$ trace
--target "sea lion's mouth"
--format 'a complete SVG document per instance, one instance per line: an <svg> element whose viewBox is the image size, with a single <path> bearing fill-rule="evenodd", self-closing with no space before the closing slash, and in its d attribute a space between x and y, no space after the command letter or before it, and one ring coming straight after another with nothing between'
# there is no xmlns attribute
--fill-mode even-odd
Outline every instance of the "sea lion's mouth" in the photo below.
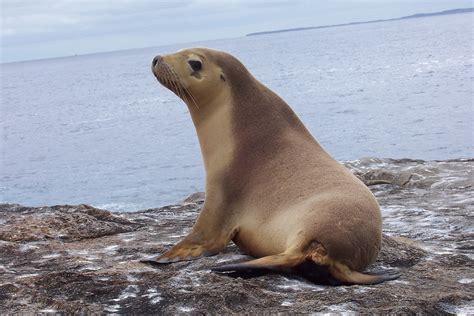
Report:
<svg viewBox="0 0 474 316"><path fill-rule="evenodd" d="M174 70L165 62L163 60L160 56L154 58L152 65L152 71L157 80L164 86L170 90L176 93L181 89L183 85L181 83L178 76Z"/></svg>

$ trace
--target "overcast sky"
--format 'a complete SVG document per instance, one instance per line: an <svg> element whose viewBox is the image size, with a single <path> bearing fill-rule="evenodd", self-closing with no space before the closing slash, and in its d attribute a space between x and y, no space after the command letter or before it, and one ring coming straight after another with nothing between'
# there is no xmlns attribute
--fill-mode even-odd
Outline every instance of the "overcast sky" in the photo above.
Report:
<svg viewBox="0 0 474 316"><path fill-rule="evenodd" d="M473 0L292 0L177 0L171 1L161 0L1 0L1 61L5 62L35 59L172 44L243 36L248 33L276 29L333 24L399 17L422 12L433 12L456 8L473 7Z"/></svg>

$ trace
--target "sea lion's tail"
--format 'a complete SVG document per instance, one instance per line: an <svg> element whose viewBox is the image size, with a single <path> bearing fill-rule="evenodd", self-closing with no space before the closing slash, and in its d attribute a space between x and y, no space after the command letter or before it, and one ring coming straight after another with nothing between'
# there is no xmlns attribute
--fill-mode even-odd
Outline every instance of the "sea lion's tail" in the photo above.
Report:
<svg viewBox="0 0 474 316"><path fill-rule="evenodd" d="M385 281L397 279L401 274L397 271L380 271L369 273L363 273L352 270L345 265L327 258L322 263L318 257L302 253L298 254L292 253L282 253L280 254L268 256L245 262L224 265L210 269L215 272L236 272L238 277L238 272L249 273L267 270L272 271L295 274L308 280L315 283L333 285L347 285L364 284L366 285L377 284Z"/></svg>

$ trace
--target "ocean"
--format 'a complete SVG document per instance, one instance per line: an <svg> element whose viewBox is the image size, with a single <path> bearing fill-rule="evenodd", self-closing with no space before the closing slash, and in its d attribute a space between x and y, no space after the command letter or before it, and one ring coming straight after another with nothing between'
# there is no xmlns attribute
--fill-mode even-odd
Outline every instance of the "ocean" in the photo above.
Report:
<svg viewBox="0 0 474 316"><path fill-rule="evenodd" d="M365 157L440 160L474 157L474 128L473 13L459 14L246 37L214 41L6 64L1 65L0 201L32 206L84 203L111 210L130 211L175 203L190 194L204 189L204 174L197 137L185 104L157 82L150 70L150 63L155 55L193 46L203 46L227 51L238 57L256 77L286 100L321 144L338 160L357 160Z"/></svg>

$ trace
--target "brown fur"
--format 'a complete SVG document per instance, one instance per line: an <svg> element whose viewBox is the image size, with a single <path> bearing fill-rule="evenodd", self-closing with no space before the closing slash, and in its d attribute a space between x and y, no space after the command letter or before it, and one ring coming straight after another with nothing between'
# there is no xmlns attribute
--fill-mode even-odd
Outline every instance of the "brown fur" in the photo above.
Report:
<svg viewBox="0 0 474 316"><path fill-rule="evenodd" d="M158 262L171 262L215 253L224 248L231 239L244 251L256 257L266 257L244 264L240 268L261 266L287 268L309 260L319 265L327 266L334 277L345 283L371 283L384 280L351 271L361 271L376 259L381 243L381 219L379 207L374 197L367 187L338 162L331 158L309 132L288 105L277 95L253 77L236 58L223 52L201 48L184 50L172 55L163 56L163 62L177 70L181 84L186 86L199 104L195 106L185 98L197 130L206 169L206 199L205 204L191 234L165 254L158 258ZM203 61L202 78L186 78L188 69L181 64L190 56L197 56ZM152 69L159 80L162 74L156 67ZM226 268L234 271L238 265L232 265ZM202 87L208 79L213 83ZM222 157L221 161L209 157ZM217 270L227 271L225 267Z"/></svg>

